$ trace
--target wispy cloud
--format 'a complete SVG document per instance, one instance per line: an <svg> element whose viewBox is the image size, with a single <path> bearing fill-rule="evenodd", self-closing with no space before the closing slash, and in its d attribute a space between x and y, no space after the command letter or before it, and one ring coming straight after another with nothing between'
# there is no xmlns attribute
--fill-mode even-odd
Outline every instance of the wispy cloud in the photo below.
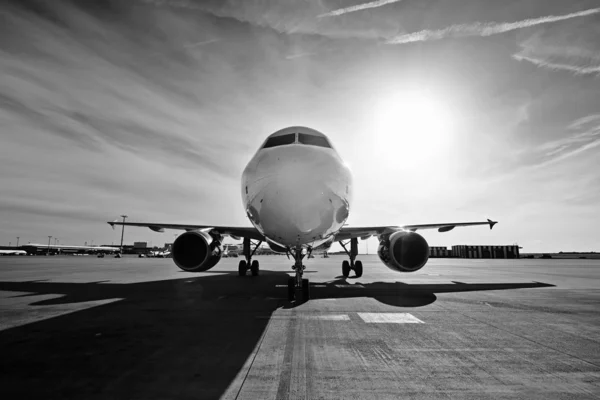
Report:
<svg viewBox="0 0 600 400"><path fill-rule="evenodd" d="M381 7L385 5L398 2L403 0L379 0L348 7L334 10L327 13L321 14L317 16L320 18L337 16L362 10Z"/></svg>
<svg viewBox="0 0 600 400"><path fill-rule="evenodd" d="M600 44L597 39L600 34L600 27L595 24L586 24L579 20L573 20L552 26L548 29L538 31L520 44L521 50L511 58L521 61L526 61L539 67L554 70L568 71L576 75L600 74Z"/></svg>
<svg viewBox="0 0 600 400"><path fill-rule="evenodd" d="M292 54L285 56L285 59L290 60L304 57L308 57L318 54L315 52L304 52L300 53Z"/></svg>
<svg viewBox="0 0 600 400"><path fill-rule="evenodd" d="M572 132L570 136L545 143L538 147L537 151L543 154L545 160L535 166L538 168L546 166L572 157L597 147L600 146L600 114L594 114L578 119L569 125L568 130Z"/></svg>
<svg viewBox="0 0 600 400"><path fill-rule="evenodd" d="M596 122L600 125L600 114L594 114L579 119L575 121L569 125L568 129L578 129L580 128Z"/></svg>
<svg viewBox="0 0 600 400"><path fill-rule="evenodd" d="M214 43L219 41L219 39L215 38L211 39L210 39L203 41L193 43L185 44L183 47L191 48L196 47L203 46L209 44Z"/></svg>
<svg viewBox="0 0 600 400"><path fill-rule="evenodd" d="M581 66L563 63L552 62L537 58L525 56L525 55L516 54L512 57L519 61L526 61L536 65L542 67L554 70L563 70L567 71L572 72L578 75L593 74L600 74L600 64L597 65Z"/></svg>
<svg viewBox="0 0 600 400"><path fill-rule="evenodd" d="M192 9L197 9L201 10L202 8L196 4L186 0L139 0L143 3L150 4L156 6L163 6L183 8Z"/></svg>
<svg viewBox="0 0 600 400"><path fill-rule="evenodd" d="M401 35L388 39L385 43L392 44L402 44L435 40L440 40L446 38L467 37L478 36L485 37L503 33L519 29L531 27L544 24L557 22L575 18L583 17L595 14L600 13L600 8L594 8L578 12L561 15L553 15L513 22L504 22L498 23L494 22L453 25L439 30L425 30Z"/></svg>

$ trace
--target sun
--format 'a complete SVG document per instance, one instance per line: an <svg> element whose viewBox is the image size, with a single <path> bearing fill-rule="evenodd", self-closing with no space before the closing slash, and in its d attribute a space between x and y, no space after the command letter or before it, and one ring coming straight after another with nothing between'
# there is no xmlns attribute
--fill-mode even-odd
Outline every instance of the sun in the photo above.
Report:
<svg viewBox="0 0 600 400"><path fill-rule="evenodd" d="M383 157L391 162L413 163L422 161L435 159L446 148L452 132L452 120L443 103L434 95L424 91L413 90L411 91L399 91L383 97L376 102L373 113L374 140Z"/></svg>

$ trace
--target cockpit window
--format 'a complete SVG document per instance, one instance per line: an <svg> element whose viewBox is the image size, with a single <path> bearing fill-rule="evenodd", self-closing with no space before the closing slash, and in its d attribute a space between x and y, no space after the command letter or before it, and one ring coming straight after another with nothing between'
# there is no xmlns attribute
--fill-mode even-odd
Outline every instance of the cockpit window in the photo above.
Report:
<svg viewBox="0 0 600 400"><path fill-rule="evenodd" d="M322 136L317 136L303 133L299 133L298 136L299 143L316 146L328 148L331 148L331 146L326 138Z"/></svg>
<svg viewBox="0 0 600 400"><path fill-rule="evenodd" d="M295 137L295 133L290 133L292 134L289 134L277 136L272 137L268 139L263 147L263 148L267 148L279 146L292 144L295 143L296 138Z"/></svg>

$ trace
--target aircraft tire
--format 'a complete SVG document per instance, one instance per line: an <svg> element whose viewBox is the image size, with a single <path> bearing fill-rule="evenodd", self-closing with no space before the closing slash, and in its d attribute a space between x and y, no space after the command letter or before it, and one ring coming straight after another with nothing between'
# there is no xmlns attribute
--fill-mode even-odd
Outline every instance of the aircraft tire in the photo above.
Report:
<svg viewBox="0 0 600 400"><path fill-rule="evenodd" d="M363 266L361 261L356 261L355 263L354 270L357 278L359 278L362 276L363 272Z"/></svg>
<svg viewBox="0 0 600 400"><path fill-rule="evenodd" d="M289 277L288 282L288 299L290 302L294 301L295 297L295 278L293 277Z"/></svg>
<svg viewBox="0 0 600 400"><path fill-rule="evenodd" d="M251 269L252 276L258 276L259 274L259 261L257 260L253 260L255 261L252 261L250 269Z"/></svg>
<svg viewBox="0 0 600 400"><path fill-rule="evenodd" d="M342 274L346 279L349 275L350 271L350 263L346 260L345 259L342 263Z"/></svg>
<svg viewBox="0 0 600 400"><path fill-rule="evenodd" d="M310 284L309 279L302 279L302 292L303 302L305 302L309 300L310 298Z"/></svg>
<svg viewBox="0 0 600 400"><path fill-rule="evenodd" d="M238 270L239 276L245 276L248 268L247 269L247 264L245 260L241 260L239 263Z"/></svg>

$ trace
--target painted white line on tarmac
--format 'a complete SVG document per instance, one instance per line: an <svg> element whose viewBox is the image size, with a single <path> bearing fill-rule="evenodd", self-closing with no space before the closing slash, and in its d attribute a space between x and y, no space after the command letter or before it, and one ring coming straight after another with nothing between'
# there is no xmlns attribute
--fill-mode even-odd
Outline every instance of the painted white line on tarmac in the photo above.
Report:
<svg viewBox="0 0 600 400"><path fill-rule="evenodd" d="M319 314L317 315L284 315L262 316L256 316L257 319L263 319L286 320L292 320L296 319L305 320L316 320L339 321L350 321L350 317L346 314Z"/></svg>
<svg viewBox="0 0 600 400"><path fill-rule="evenodd" d="M358 313L359 317L366 323L399 323L397 324L406 323L425 323L409 313Z"/></svg>
<svg viewBox="0 0 600 400"><path fill-rule="evenodd" d="M321 320L340 321L350 321L350 319L348 315L344 314L337 315L333 314L329 315L308 315L300 317L303 319L314 320Z"/></svg>

